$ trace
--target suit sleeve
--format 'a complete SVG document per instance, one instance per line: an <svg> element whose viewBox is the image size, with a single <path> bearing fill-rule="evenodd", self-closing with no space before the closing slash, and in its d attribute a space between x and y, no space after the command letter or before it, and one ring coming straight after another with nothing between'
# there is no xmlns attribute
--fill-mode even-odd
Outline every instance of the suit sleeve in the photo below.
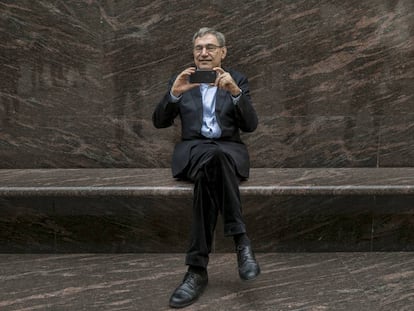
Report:
<svg viewBox="0 0 414 311"><path fill-rule="evenodd" d="M174 120L179 113L179 107L178 102L174 101L170 96L170 92L174 79L169 81L169 87L167 92L162 99L158 104L155 109L152 116L153 125L157 128L165 128L170 126L174 124Z"/></svg>
<svg viewBox="0 0 414 311"><path fill-rule="evenodd" d="M238 81L238 85L242 91L241 97L236 105L235 104L236 118L237 122L240 129L245 132L253 132L257 128L258 124L258 118L255 110L252 103L249 91L248 83L248 79L246 77L242 76L240 80Z"/></svg>

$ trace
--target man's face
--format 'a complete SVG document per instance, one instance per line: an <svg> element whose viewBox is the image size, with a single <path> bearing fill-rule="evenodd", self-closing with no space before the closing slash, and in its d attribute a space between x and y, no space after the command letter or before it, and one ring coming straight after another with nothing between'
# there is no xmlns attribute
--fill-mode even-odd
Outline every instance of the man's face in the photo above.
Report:
<svg viewBox="0 0 414 311"><path fill-rule="evenodd" d="M220 47L217 38L211 34L207 34L201 37L197 37L195 40L193 49L194 61L195 64L198 69L209 70L213 69L215 67L221 67L221 62L225 57L227 51L225 47Z"/></svg>

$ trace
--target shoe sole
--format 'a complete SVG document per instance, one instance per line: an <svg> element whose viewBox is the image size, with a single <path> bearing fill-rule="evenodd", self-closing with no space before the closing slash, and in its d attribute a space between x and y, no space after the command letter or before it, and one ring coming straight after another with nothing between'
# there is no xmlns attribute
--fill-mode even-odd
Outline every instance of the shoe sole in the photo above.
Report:
<svg viewBox="0 0 414 311"><path fill-rule="evenodd" d="M184 308L189 306L195 303L201 296L204 292L207 285L200 291L200 292L198 296L192 300L185 304L179 304L181 305L172 304L170 301L169 305L170 307L175 309Z"/></svg>
<svg viewBox="0 0 414 311"><path fill-rule="evenodd" d="M258 272L254 277L250 278L242 278L239 274L240 279L245 282L253 281L257 279L257 278L261 273L260 269Z"/></svg>

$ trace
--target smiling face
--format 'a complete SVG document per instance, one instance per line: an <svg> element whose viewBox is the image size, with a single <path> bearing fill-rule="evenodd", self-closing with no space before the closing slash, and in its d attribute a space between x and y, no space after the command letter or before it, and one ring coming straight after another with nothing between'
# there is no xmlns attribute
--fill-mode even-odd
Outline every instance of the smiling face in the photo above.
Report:
<svg viewBox="0 0 414 311"><path fill-rule="evenodd" d="M211 34L207 34L201 37L197 37L194 42L193 53L195 66L199 69L210 70L216 67L221 67L221 62L226 56L227 51L226 47L221 47L215 35Z"/></svg>

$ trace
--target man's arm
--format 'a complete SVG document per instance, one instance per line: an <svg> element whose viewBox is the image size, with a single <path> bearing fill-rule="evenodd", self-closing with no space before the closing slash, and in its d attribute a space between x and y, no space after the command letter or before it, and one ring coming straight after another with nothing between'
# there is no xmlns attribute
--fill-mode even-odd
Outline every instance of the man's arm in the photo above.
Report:
<svg viewBox="0 0 414 311"><path fill-rule="evenodd" d="M178 104L181 99L182 94L195 87L200 85L195 83L191 84L189 83L188 78L191 74L195 72L196 68L194 67L189 67L175 77L170 80L167 94L163 98L157 106L154 112L152 117L153 123L156 128L164 128L168 127L172 125L179 112L179 106Z"/></svg>
<svg viewBox="0 0 414 311"><path fill-rule="evenodd" d="M247 132L252 132L256 129L258 124L258 120L257 115L252 103L249 91L248 80L245 76L237 72L231 70L227 72L223 69L219 67L214 68L219 74L215 84L220 88L224 89L230 93L233 99L233 103L235 104L236 118L239 127L242 131Z"/></svg>
<svg viewBox="0 0 414 311"><path fill-rule="evenodd" d="M238 85L242 91L240 98L235 106L236 116L237 121L240 129L245 132L253 132L257 128L258 124L258 118L255 110L252 103L249 91L248 83L248 79L243 76L241 80L239 81Z"/></svg>
<svg viewBox="0 0 414 311"><path fill-rule="evenodd" d="M164 96L157 106L152 116L153 125L157 128L165 128L174 124L174 120L177 116L179 112L178 101L173 100L170 93L172 83L170 80L170 86L168 92Z"/></svg>

